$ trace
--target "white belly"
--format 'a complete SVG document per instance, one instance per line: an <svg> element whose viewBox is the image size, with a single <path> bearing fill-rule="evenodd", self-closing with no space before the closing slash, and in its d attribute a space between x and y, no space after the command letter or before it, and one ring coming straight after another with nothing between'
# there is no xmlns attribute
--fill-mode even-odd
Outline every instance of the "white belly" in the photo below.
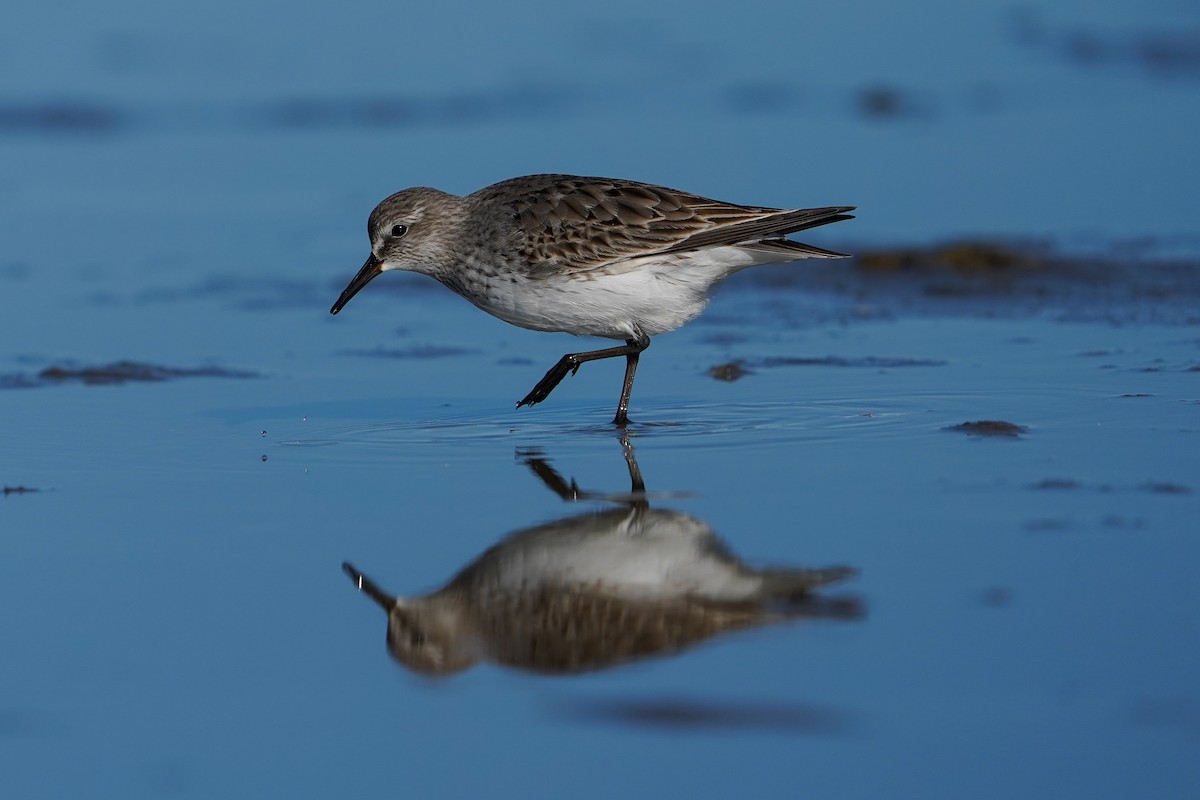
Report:
<svg viewBox="0 0 1200 800"><path fill-rule="evenodd" d="M674 330L698 315L705 307L709 290L715 282L737 270L755 263L754 259L743 251L731 247L712 249L699 253L623 262L610 270L529 279L522 276L515 281L490 282L485 298L468 297L479 307L508 322L528 329L621 339L648 337Z"/></svg>

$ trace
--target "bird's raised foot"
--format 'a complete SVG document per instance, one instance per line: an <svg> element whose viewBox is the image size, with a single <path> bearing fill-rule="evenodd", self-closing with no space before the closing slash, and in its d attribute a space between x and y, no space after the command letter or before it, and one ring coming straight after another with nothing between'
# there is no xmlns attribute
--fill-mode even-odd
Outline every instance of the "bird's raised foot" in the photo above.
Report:
<svg viewBox="0 0 1200 800"><path fill-rule="evenodd" d="M545 375L525 397L516 404L517 409L527 405L531 406L545 400L557 385L569 374L576 374L582 362L573 353L563 356Z"/></svg>

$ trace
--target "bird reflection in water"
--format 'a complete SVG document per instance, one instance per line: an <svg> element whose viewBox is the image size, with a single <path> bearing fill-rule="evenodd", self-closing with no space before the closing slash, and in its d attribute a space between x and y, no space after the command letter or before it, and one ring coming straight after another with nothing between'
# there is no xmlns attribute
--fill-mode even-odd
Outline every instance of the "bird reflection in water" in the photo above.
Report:
<svg viewBox="0 0 1200 800"><path fill-rule="evenodd" d="M417 598L391 597L348 562L342 567L359 588L388 612L388 646L395 660L416 672L437 676L453 674L484 660L537 673L566 674L606 668L644 658L674 654L719 634L801 618L858 618L863 611L857 598L822 598L812 591L856 574L850 567L753 569L739 561L705 522L681 512L650 507L632 447L622 440L632 485L628 495L603 495L582 491L534 453L524 461L547 486L566 500L603 500L620 503L617 508L574 516L515 532L482 554L437 591Z"/></svg>

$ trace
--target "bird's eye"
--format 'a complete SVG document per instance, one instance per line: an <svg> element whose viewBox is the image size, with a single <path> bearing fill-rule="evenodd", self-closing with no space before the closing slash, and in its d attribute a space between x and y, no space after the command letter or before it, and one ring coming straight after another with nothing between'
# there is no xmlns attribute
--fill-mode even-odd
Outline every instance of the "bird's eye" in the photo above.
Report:
<svg viewBox="0 0 1200 800"><path fill-rule="evenodd" d="M408 232L408 226L401 224L396 224L391 229L391 236L397 238L402 237Z"/></svg>

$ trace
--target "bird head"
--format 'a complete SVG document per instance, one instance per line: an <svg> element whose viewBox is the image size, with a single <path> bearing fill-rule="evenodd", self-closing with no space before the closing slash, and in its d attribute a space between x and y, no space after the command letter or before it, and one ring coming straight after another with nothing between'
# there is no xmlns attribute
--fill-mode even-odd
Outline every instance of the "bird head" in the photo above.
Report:
<svg viewBox="0 0 1200 800"><path fill-rule="evenodd" d="M457 213L461 198L430 188L418 187L404 190L389 197L377 205L370 215L367 228L372 250L365 263L332 306L331 313L336 315L352 297L376 277L386 271L397 269L435 275L453 260L452 236L460 221Z"/></svg>

